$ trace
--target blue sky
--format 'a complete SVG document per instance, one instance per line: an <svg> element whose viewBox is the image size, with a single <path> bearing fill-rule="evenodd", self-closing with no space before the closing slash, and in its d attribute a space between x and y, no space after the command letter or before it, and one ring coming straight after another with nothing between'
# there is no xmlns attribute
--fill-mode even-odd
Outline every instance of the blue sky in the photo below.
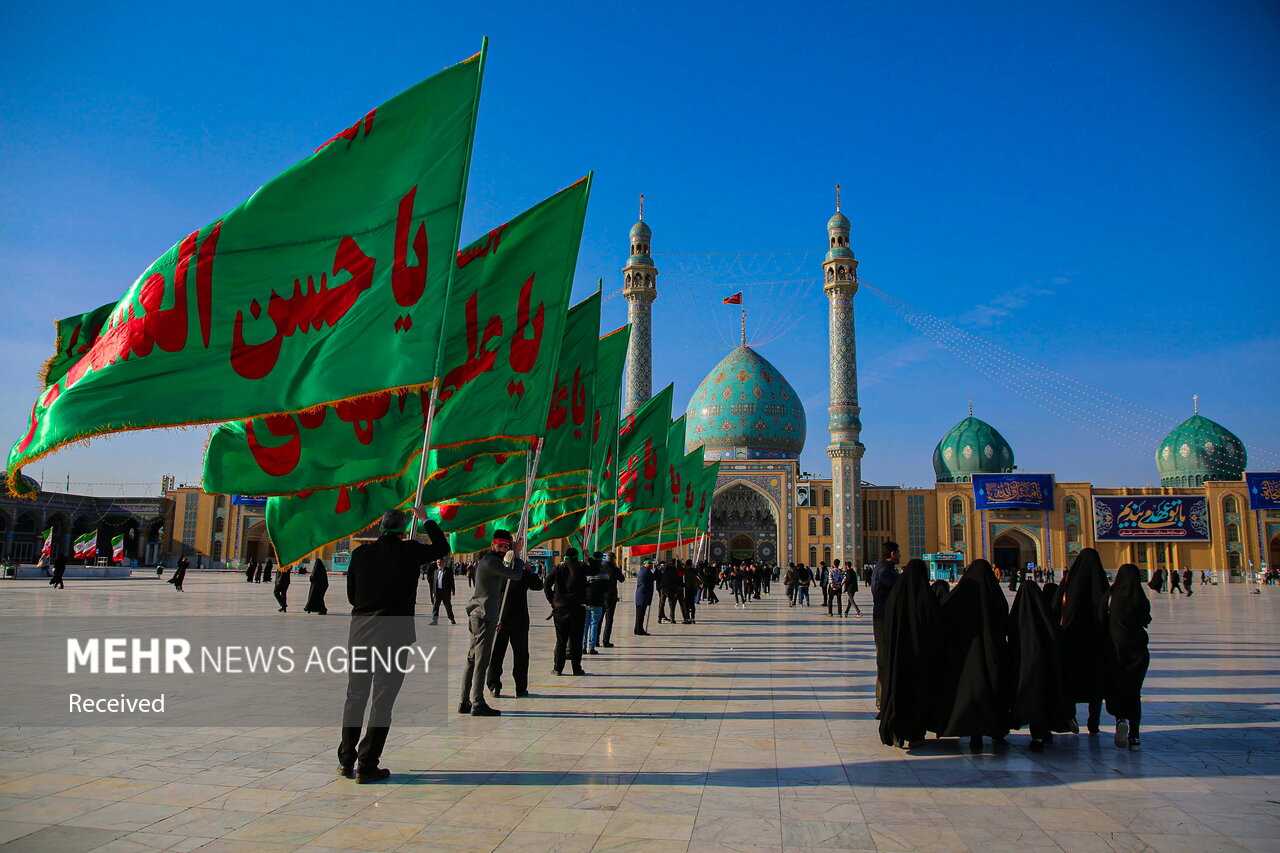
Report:
<svg viewBox="0 0 1280 853"><path fill-rule="evenodd" d="M734 315L690 319L686 297L718 302L720 283L791 282L750 288L753 328L787 332L760 347L805 398L810 423L803 467L825 473L826 318L817 275L838 182L865 281L1020 356L1165 415L1188 417L1195 392L1205 413L1255 447L1280 452L1280 287L1280 12L1274 3L989 4L981 8L944 3L720 4L309 4L220 4L196 13L170 4L7 4L0 15L5 133L0 134L0 261L5 309L0 317L0 433L15 441L36 391L34 372L53 346L50 319L114 300L153 258L376 104L492 40L464 225L464 240L522 211L592 169L596 174L575 293L584 297L602 277L607 295L618 288L638 193L645 193L655 252L790 252L756 257L746 275L739 256L658 255L660 297L655 306L655 387L672 380L682 402L723 353L705 344L709 329L735 327ZM966 414L966 399L1012 443L1021 468L1104 485L1141 485L1158 479L1152 456L1114 443L1147 441L1120 422L1089 431L1030 402L931 342L866 290L857 299L866 479L885 484L932 482L931 451L939 437ZM199 476L203 429L102 439L37 463L48 484L156 482L168 472L189 483ZM620 296L605 305L607 325L626 321ZM1280 467L1280 458L1251 450L1252 467Z"/></svg>

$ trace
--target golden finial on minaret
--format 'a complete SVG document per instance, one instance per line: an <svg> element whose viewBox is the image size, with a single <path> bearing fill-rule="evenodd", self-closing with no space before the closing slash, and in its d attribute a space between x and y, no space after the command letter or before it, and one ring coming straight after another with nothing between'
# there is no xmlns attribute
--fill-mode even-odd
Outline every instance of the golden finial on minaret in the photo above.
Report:
<svg viewBox="0 0 1280 853"><path fill-rule="evenodd" d="M835 184L836 196L836 211L840 213L841 207L841 188L839 184Z"/></svg>
<svg viewBox="0 0 1280 853"><path fill-rule="evenodd" d="M1193 413L1198 415L1198 394L1193 395Z"/></svg>
<svg viewBox="0 0 1280 853"><path fill-rule="evenodd" d="M644 206L644 195L640 193L639 200L639 220L643 222Z"/></svg>

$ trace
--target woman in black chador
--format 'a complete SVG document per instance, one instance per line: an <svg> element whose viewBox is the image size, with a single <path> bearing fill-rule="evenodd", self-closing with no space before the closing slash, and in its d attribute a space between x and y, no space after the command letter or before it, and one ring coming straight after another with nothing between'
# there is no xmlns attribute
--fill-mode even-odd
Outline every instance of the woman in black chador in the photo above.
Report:
<svg viewBox="0 0 1280 853"><path fill-rule="evenodd" d="M1052 743L1052 733L1072 731L1074 709L1064 689L1064 664L1062 631L1058 618L1054 616L1049 599L1034 581L1023 580L1012 606L1009 623L1009 640L1014 688L1011 704L1010 723L1013 728L1029 727L1032 751L1042 751L1045 744Z"/></svg>
<svg viewBox="0 0 1280 853"><path fill-rule="evenodd" d="M1087 723L1090 735L1100 732L1100 716L1106 680L1107 665L1111 655L1107 611L1108 581L1096 549L1086 548L1079 553L1064 582L1061 623L1063 628L1067 696L1072 705L1087 701L1089 707Z"/></svg>
<svg viewBox="0 0 1280 853"><path fill-rule="evenodd" d="M942 656L932 728L942 737L969 737L972 747L980 747L983 735L1001 743L1009 731L1008 710L1012 684L1007 636L1009 615L1008 603L988 561L980 559L973 561L956 585L941 602Z"/></svg>
<svg viewBox="0 0 1280 853"><path fill-rule="evenodd" d="M937 658L941 642L939 604L929 585L928 572L923 560L910 560L890 592L885 608L883 635L885 644L879 732L883 744L904 747L924 738L934 704Z"/></svg>
<svg viewBox="0 0 1280 853"><path fill-rule="evenodd" d="M326 566L321 559L316 559L310 580L310 585L308 598L304 607L304 612L310 613L327 614L327 610L324 599L329 585Z"/></svg>
<svg viewBox="0 0 1280 853"><path fill-rule="evenodd" d="M1140 692L1150 662L1147 628L1151 620L1149 600L1143 590L1137 565L1125 564L1118 570L1110 597L1108 619L1111 653L1106 699L1107 710L1117 718L1115 746L1136 751L1140 749L1139 728L1141 716Z"/></svg>
<svg viewBox="0 0 1280 853"><path fill-rule="evenodd" d="M931 589L940 601L950 592L950 585L947 581L940 579L932 581Z"/></svg>

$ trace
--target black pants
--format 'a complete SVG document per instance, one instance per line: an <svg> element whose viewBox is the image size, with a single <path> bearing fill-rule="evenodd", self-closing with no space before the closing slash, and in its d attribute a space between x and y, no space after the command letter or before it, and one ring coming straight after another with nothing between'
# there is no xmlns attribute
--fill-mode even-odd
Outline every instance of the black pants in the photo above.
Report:
<svg viewBox="0 0 1280 853"><path fill-rule="evenodd" d="M607 647L611 642L611 637L615 611L617 603L617 599L611 599L606 601L603 612L601 632L601 644Z"/></svg>
<svg viewBox="0 0 1280 853"><path fill-rule="evenodd" d="M649 605L636 605L636 616L635 627L633 633L639 634L640 632L645 630L645 621L646 615Z"/></svg>
<svg viewBox="0 0 1280 853"><path fill-rule="evenodd" d="M684 594L684 604L685 618L690 621L694 621L696 617L696 607L697 591L696 587L686 587Z"/></svg>
<svg viewBox="0 0 1280 853"><path fill-rule="evenodd" d="M274 591L274 597L282 608L287 608L287 588L276 588Z"/></svg>
<svg viewBox="0 0 1280 853"><path fill-rule="evenodd" d="M856 611L861 616L861 611L854 599L855 593L852 591L847 591L847 600L844 609L844 615L847 615L851 609Z"/></svg>
<svg viewBox="0 0 1280 853"><path fill-rule="evenodd" d="M877 619L873 618L873 633L876 649L877 672L875 686L876 707L880 707L882 688L883 669L887 652L888 639L885 633L883 619Z"/></svg>
<svg viewBox="0 0 1280 853"><path fill-rule="evenodd" d="M562 672L567 657L574 672L581 672L582 645L585 625L585 610L582 606L556 607L552 616L556 634L556 641L553 657L553 668L557 673Z"/></svg>
<svg viewBox="0 0 1280 853"><path fill-rule="evenodd" d="M704 598L709 603L719 603L718 597L715 593L716 585L707 585L704 590Z"/></svg>
<svg viewBox="0 0 1280 853"><path fill-rule="evenodd" d="M659 610L659 621L663 620L666 609L669 603L670 615L670 621L675 622L675 615L677 602L679 602L682 613L682 618L688 618L685 614L684 604L679 591L675 590L668 591L664 590L660 591Z"/></svg>
<svg viewBox="0 0 1280 853"><path fill-rule="evenodd" d="M484 704L484 683L487 677L494 640L496 622L487 621L474 612L469 618L470 644L462 685L461 704Z"/></svg>
<svg viewBox="0 0 1280 853"><path fill-rule="evenodd" d="M343 717L342 737L338 752L339 763L347 768L358 764L358 772L367 773L377 769L387 739L393 706L404 679L404 673L394 667L389 671L367 672L353 672L349 674ZM368 725L362 740L361 733L367 705L369 708Z"/></svg>
<svg viewBox="0 0 1280 853"><path fill-rule="evenodd" d="M516 692L523 693L527 691L528 683L528 666L529 662L528 641L529 624L512 626L501 625L497 632L493 651L488 665L487 682L490 690L496 694L501 690L504 658L509 644L512 652L512 675Z"/></svg>
<svg viewBox="0 0 1280 853"><path fill-rule="evenodd" d="M440 594L435 597L432 609L432 623L438 621L438 615L442 602L448 617L451 622L455 621L451 600L452 596L445 594Z"/></svg>
<svg viewBox="0 0 1280 853"><path fill-rule="evenodd" d="M827 603L828 615L832 615L832 608L834 607L834 615L842 615L842 590L838 589L827 589Z"/></svg>
<svg viewBox="0 0 1280 853"><path fill-rule="evenodd" d="M821 584L823 600L822 602L823 606L827 606L830 612L829 606L830 600L830 591L824 582L823 584Z"/></svg>

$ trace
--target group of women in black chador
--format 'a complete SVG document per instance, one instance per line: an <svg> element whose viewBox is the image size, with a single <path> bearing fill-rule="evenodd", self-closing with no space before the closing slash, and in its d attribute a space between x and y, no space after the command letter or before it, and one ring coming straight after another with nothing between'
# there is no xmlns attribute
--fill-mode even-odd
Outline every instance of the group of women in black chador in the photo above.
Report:
<svg viewBox="0 0 1280 853"><path fill-rule="evenodd" d="M1140 691L1149 663L1147 627L1151 609L1136 565L1123 564L1110 584L1096 549L1084 549L1060 585L1023 581L1010 608L989 562L975 559L953 588L940 580L931 585L924 561L910 560L888 596L884 620L886 649L881 674L880 734L884 744L905 747L933 732L940 738L967 737L976 748L985 736L1002 743L1009 731L1028 726L1032 750L1041 751L1056 733L1077 732L1076 703L1088 703L1088 733L1099 734L1102 705L1116 718L1115 745L1140 750Z"/></svg>

